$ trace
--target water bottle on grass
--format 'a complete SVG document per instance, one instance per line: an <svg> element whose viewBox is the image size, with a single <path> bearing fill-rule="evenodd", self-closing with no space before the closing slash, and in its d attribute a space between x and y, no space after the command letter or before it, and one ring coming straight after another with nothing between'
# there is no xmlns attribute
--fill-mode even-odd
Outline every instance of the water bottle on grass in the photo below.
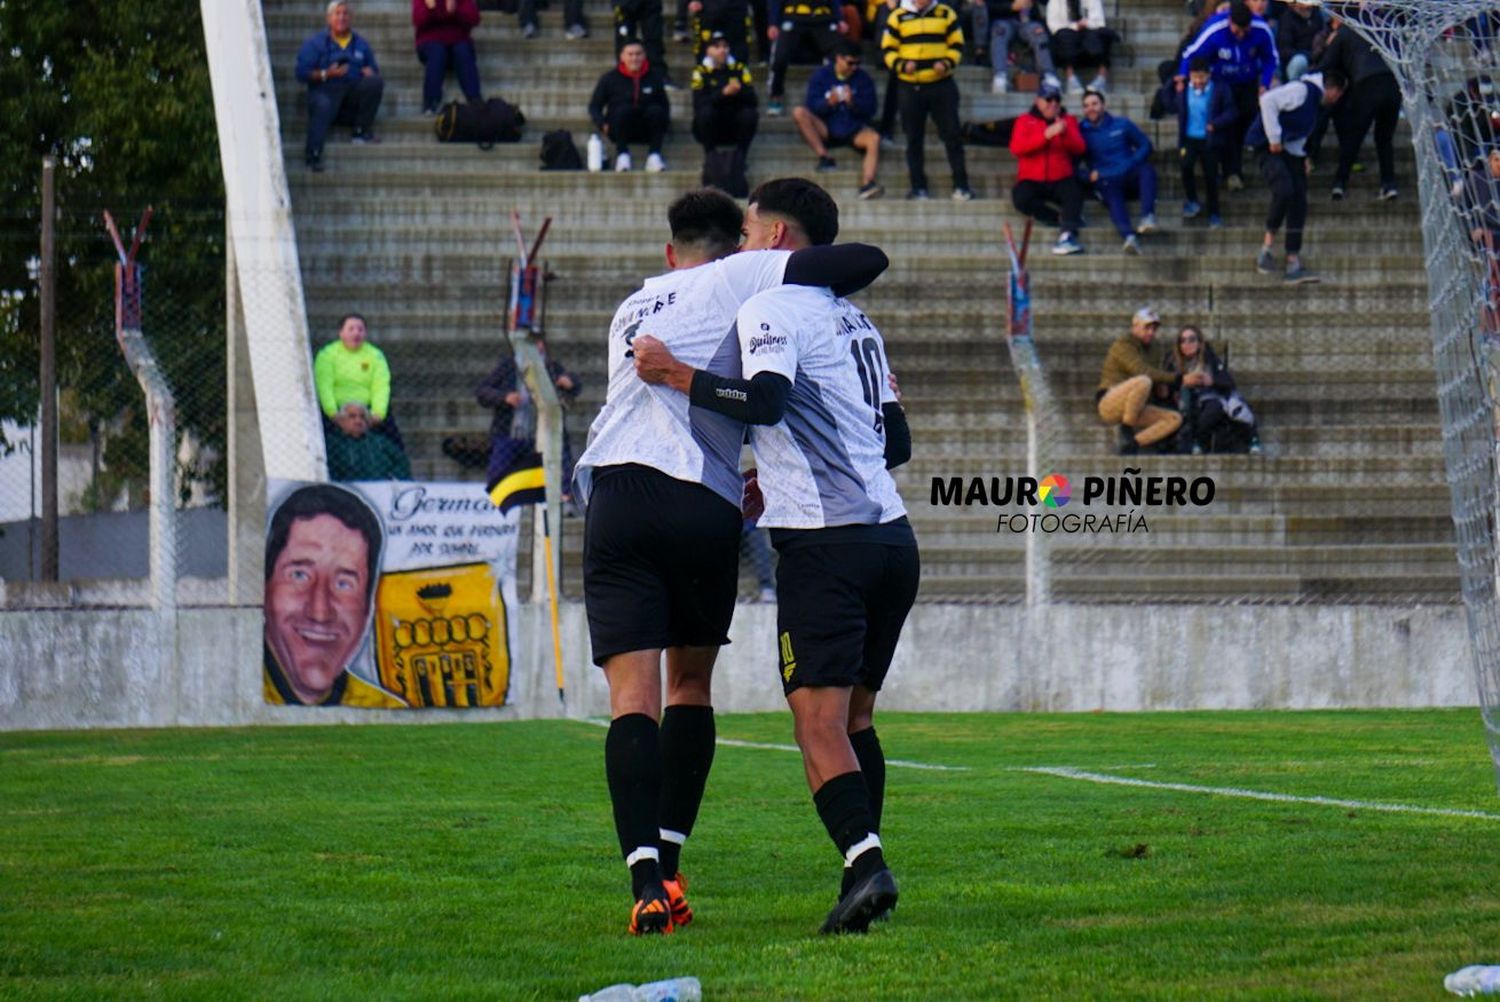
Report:
<svg viewBox="0 0 1500 1002"><path fill-rule="evenodd" d="M1446 976L1444 980L1444 988L1451 993L1463 997L1470 997L1480 995L1500 995L1500 965L1470 965Z"/></svg>
<svg viewBox="0 0 1500 1002"><path fill-rule="evenodd" d="M702 996L701 984L696 977L683 977L653 982L636 986L629 984L618 984L606 987L597 992L579 997L579 1002L701 1002Z"/></svg>

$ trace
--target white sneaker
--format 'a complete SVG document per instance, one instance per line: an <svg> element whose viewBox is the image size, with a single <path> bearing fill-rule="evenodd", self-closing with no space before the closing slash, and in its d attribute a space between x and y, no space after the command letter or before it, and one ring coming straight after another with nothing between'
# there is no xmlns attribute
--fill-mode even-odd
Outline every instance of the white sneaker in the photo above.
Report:
<svg viewBox="0 0 1500 1002"><path fill-rule="evenodd" d="M1102 75L1097 75L1088 87L1098 93L1107 93L1109 88L1108 79Z"/></svg>
<svg viewBox="0 0 1500 1002"><path fill-rule="evenodd" d="M1002 95L1008 93L1009 89L1009 82L1008 75L1004 73L997 73L992 77L991 94Z"/></svg>
<svg viewBox="0 0 1500 1002"><path fill-rule="evenodd" d="M632 161L629 152L620 152L616 158L615 167L615 172L629 172L632 168Z"/></svg>
<svg viewBox="0 0 1500 1002"><path fill-rule="evenodd" d="M647 172L658 173L665 171L667 169L667 165L659 153L653 152L648 155L648 157L645 168Z"/></svg>
<svg viewBox="0 0 1500 1002"><path fill-rule="evenodd" d="M1069 74L1067 81L1066 92L1068 96L1073 97L1080 96L1083 92L1083 86L1075 74Z"/></svg>

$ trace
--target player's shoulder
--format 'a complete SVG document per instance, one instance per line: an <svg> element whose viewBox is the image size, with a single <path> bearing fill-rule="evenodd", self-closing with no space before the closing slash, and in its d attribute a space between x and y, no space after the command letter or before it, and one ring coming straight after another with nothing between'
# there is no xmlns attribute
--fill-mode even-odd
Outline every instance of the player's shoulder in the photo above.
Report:
<svg viewBox="0 0 1500 1002"><path fill-rule="evenodd" d="M741 308L742 314L764 314L772 316L789 318L798 316L810 318L835 308L838 301L827 288L793 285L778 285L760 292L748 299Z"/></svg>

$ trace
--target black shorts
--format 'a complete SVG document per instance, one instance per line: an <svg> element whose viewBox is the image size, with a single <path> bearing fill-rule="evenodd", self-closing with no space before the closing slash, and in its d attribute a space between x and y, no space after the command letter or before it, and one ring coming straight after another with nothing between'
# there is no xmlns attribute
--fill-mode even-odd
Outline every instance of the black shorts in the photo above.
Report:
<svg viewBox="0 0 1500 1002"><path fill-rule="evenodd" d="M741 511L703 485L677 480L657 470L635 465L598 468L586 512L583 566L585 600L594 663L600 665L611 656L627 652L679 646L725 645L737 595Z"/></svg>
<svg viewBox="0 0 1500 1002"><path fill-rule="evenodd" d="M839 542L824 544L812 543L781 549L777 573L779 657L784 692L788 694L803 686L851 687L857 685L879 692L890 666L902 627L918 591L919 555L916 546Z"/></svg>

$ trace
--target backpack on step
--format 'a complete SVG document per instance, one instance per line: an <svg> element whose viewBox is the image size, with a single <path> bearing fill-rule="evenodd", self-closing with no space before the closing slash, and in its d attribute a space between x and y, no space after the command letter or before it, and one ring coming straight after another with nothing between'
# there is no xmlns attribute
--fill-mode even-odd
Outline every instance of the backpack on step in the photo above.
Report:
<svg viewBox="0 0 1500 1002"><path fill-rule="evenodd" d="M499 98L491 98L485 101L471 102L451 101L440 110L435 122L435 129L438 140L442 142L474 142L482 149L488 149L498 142L518 142L521 137L521 127L526 121L520 109Z"/></svg>
<svg viewBox="0 0 1500 1002"><path fill-rule="evenodd" d="M543 137L540 150L541 170L581 170L585 167L582 157L574 142L570 131L563 129L548 131Z"/></svg>
<svg viewBox="0 0 1500 1002"><path fill-rule="evenodd" d="M715 187L736 198L747 197L750 191L746 175L744 154L736 147L720 147L706 151L700 182L705 186Z"/></svg>

